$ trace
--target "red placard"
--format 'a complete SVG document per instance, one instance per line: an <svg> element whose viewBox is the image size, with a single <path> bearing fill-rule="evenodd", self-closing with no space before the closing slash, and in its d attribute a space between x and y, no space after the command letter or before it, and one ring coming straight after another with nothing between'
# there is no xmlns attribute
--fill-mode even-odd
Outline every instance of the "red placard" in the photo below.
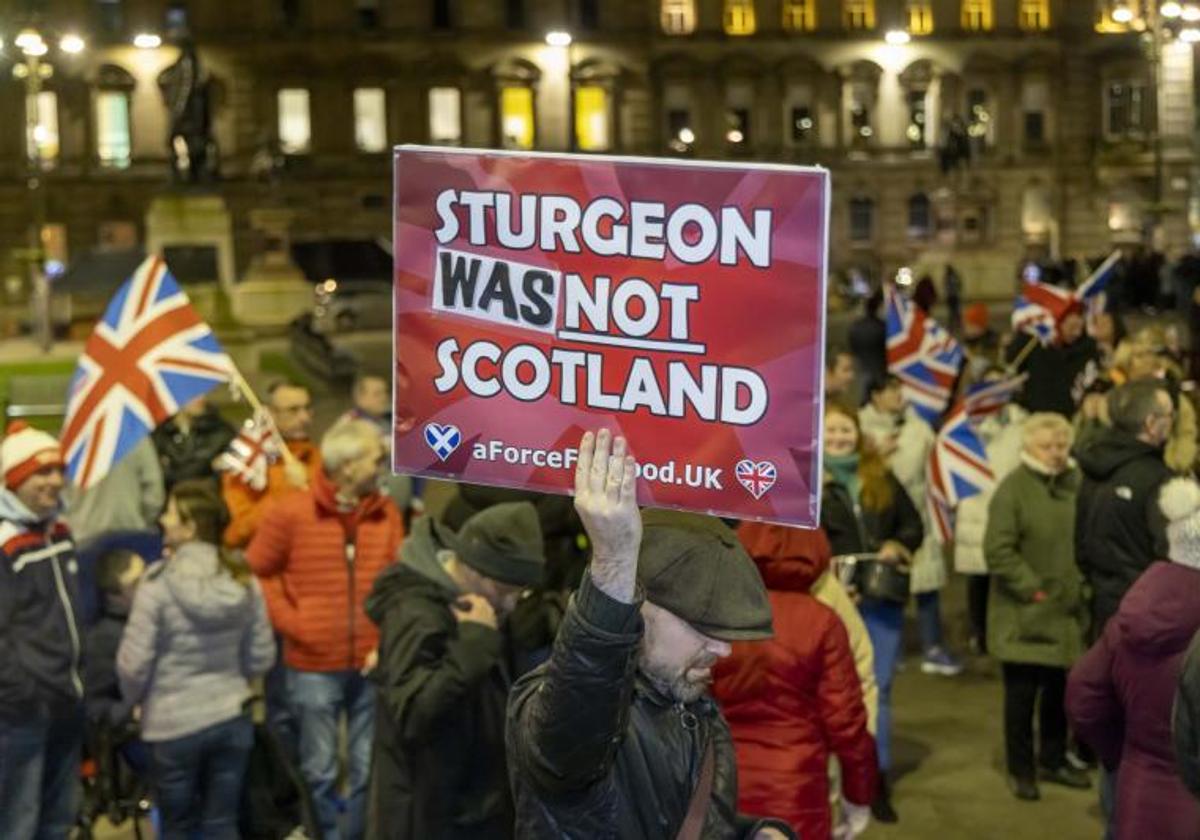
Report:
<svg viewBox="0 0 1200 840"><path fill-rule="evenodd" d="M821 415L829 195L828 171L797 167L401 146L395 159L395 395L394 468L400 472L558 493L570 492L581 432L605 426L627 437L639 465L639 503L813 527L819 522Z"/></svg>

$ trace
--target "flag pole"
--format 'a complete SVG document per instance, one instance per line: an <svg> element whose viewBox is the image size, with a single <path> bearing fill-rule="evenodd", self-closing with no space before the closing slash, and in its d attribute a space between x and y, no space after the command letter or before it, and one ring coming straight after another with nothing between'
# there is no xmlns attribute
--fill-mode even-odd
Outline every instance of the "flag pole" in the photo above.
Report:
<svg viewBox="0 0 1200 840"><path fill-rule="evenodd" d="M299 461L290 450L278 429L271 414L263 405L238 368L235 365L232 369L233 374L231 383L251 407L254 413L265 418L271 433L279 447L281 455L287 465L299 465Z"/></svg>
<svg viewBox="0 0 1200 840"><path fill-rule="evenodd" d="M1009 375L1014 374L1019 370L1021 365L1041 341L1035 336L1028 336L1028 342L1011 362L1007 366Z"/></svg>

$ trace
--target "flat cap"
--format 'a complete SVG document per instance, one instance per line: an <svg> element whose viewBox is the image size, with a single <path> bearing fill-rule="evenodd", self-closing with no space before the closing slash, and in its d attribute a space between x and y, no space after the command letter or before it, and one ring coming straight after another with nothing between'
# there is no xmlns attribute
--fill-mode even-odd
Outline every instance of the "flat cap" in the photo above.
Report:
<svg viewBox="0 0 1200 840"><path fill-rule="evenodd" d="M771 611L766 589L757 569L733 531L717 518L698 514L661 510L644 510L643 515L643 536L639 557L638 578L648 601L673 613L707 636L728 641L766 639L773 635Z"/></svg>
<svg viewBox="0 0 1200 840"><path fill-rule="evenodd" d="M458 535L459 557L469 566L484 576L506 584L518 586L531 586L542 582L545 565L543 536L536 509L531 502L511 502L492 505L467 519Z"/></svg>

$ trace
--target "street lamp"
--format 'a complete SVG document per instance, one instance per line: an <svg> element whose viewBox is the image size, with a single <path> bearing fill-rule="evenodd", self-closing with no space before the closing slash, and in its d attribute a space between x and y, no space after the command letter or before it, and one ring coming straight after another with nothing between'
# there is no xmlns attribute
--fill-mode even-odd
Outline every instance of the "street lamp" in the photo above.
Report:
<svg viewBox="0 0 1200 840"><path fill-rule="evenodd" d="M907 44L911 41L911 36L907 31L898 29L888 31L885 35L885 41L890 45L897 46Z"/></svg>
<svg viewBox="0 0 1200 840"><path fill-rule="evenodd" d="M155 49L161 46L162 42L162 38L158 34L146 32L136 34L133 40L133 44L136 48L146 50Z"/></svg>
<svg viewBox="0 0 1200 840"><path fill-rule="evenodd" d="M46 36L32 25L21 28L12 43L20 55L15 57L12 70L14 77L24 82L27 166L27 187L29 192L31 224L27 250L34 322L34 333L43 352L49 352L52 340L49 281L46 274L44 237L47 213L44 179L45 163L42 159L41 148L47 136L47 128L41 124L39 101L44 82L53 76L54 66L43 60L51 50ZM58 48L64 55L75 56L85 51L86 43L77 33L67 33L58 38Z"/></svg>

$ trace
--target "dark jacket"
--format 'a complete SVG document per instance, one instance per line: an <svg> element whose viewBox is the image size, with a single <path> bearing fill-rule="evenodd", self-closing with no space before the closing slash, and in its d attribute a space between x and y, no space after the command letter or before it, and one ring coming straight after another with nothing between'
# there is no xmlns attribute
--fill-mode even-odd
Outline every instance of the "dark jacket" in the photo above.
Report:
<svg viewBox="0 0 1200 840"><path fill-rule="evenodd" d="M1067 689L1067 709L1075 734L1094 748L1106 768L1118 767L1115 813L1116 839L1192 840L1200 836L1200 804L1190 796L1177 771L1171 732L1171 710L1185 652L1200 623L1200 570L1174 563L1154 562L1132 586L1102 636L1072 670Z"/></svg>
<svg viewBox="0 0 1200 840"><path fill-rule="evenodd" d="M826 481L822 497L821 524L829 539L834 556L848 554L877 551L886 540L898 542L911 552L915 552L924 540L924 528L920 514L900 482L889 472L887 477L892 489L893 503L882 511L871 511L863 509L857 500L852 500L848 491L841 485L831 480Z"/></svg>
<svg viewBox="0 0 1200 840"><path fill-rule="evenodd" d="M1076 455L1084 476L1078 497L1075 540L1078 562L1092 590L1092 638L1097 638L1132 584L1153 559L1166 556L1168 551L1164 520L1158 506L1159 488L1172 475L1164 463L1162 451L1119 431L1111 430Z"/></svg>
<svg viewBox="0 0 1200 840"><path fill-rule="evenodd" d="M714 702L708 696L688 705L674 702L638 675L637 658L643 630L639 601L626 605L606 596L585 573L580 589L572 598L549 661L516 683L509 698L506 734L509 767L517 809L516 836L526 840L569 838L576 840L671 840L678 835L697 785L707 747L713 747L714 777L702 837L708 840L752 837L765 823L736 814L737 772L731 735Z"/></svg>
<svg viewBox="0 0 1200 840"><path fill-rule="evenodd" d="M437 561L436 553L441 548L428 518L421 518L402 547L402 563L389 568L378 577L366 604L367 615L380 627L379 663L372 677L377 685L376 721L369 800L368 834L373 838L478 838L482 840L512 837L513 814L504 755L504 708L511 681L505 659L507 641L503 633L478 623L459 623L451 609L461 592Z"/></svg>
<svg viewBox="0 0 1200 840"><path fill-rule="evenodd" d="M1171 724L1177 768L1181 780L1194 797L1200 799L1200 632L1193 637L1184 657L1176 690Z"/></svg>
<svg viewBox="0 0 1200 840"><path fill-rule="evenodd" d="M1099 372L1100 352L1098 346L1090 336L1083 336L1069 346L1037 346L1026 356L1018 370L1029 376L1017 403L1030 412L1056 412L1068 418L1073 416L1086 388ZM1005 361L1012 362L1021 353L1032 337L1018 332L1008 348Z"/></svg>
<svg viewBox="0 0 1200 840"><path fill-rule="evenodd" d="M41 521L25 507L13 492L0 486L0 718L24 719L35 713L49 715L74 714L83 698L77 572L74 543L67 525L55 516Z"/></svg>
<svg viewBox="0 0 1200 840"><path fill-rule="evenodd" d="M165 487L169 490L177 483L184 480L203 478L217 479L211 462L226 449L236 434L234 428L210 405L203 414L192 421L190 431L185 435L173 416L153 431L153 442L160 459Z"/></svg>
<svg viewBox="0 0 1200 840"><path fill-rule="evenodd" d="M123 699L120 689L116 667L117 653L128 618L129 608L106 604L100 618L86 631L85 654L85 708L88 721L98 726L119 726L129 720L133 704Z"/></svg>
<svg viewBox="0 0 1200 840"><path fill-rule="evenodd" d="M882 382L887 375L886 342L886 326L883 320L872 315L864 315L852 323L849 329L848 338L850 350L857 363L860 376L867 382Z"/></svg>
<svg viewBox="0 0 1200 840"><path fill-rule="evenodd" d="M752 556L769 591L775 634L769 641L734 643L732 655L716 664L713 691L733 734L737 754L739 807L751 813L766 813L787 821L800 837L826 838L831 834L828 761L836 755L841 767L841 792L849 802L864 805L871 803L877 782L875 743L867 728L867 712L847 632L837 614L808 593L828 566L829 556L774 554Z"/></svg>

